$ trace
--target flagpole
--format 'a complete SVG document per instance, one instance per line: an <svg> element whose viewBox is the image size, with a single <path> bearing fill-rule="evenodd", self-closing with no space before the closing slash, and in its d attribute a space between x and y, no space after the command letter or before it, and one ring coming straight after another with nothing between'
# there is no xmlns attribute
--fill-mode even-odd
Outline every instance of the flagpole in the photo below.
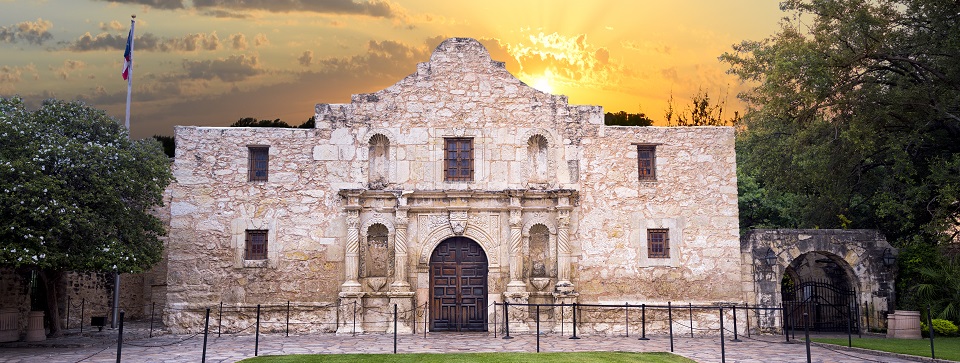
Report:
<svg viewBox="0 0 960 363"><path fill-rule="evenodd" d="M131 19L131 28L129 36L130 56L130 63L129 68L127 71L127 96L126 101L125 124L128 131L128 138L130 138L130 111L132 87L133 59L133 54L135 21L136 15L134 14ZM119 315L120 304L119 300L120 296L121 281L119 271L115 271L114 291L111 324L111 328L116 328Z"/></svg>
<svg viewBox="0 0 960 363"><path fill-rule="evenodd" d="M131 30L130 32L131 36L129 41L130 45L130 57L131 57L127 80L128 82L126 104L125 125L128 131L128 135L130 132L130 114L131 96L132 90L133 56L134 41L133 37L135 25L135 21L136 15L132 15L131 24Z"/></svg>

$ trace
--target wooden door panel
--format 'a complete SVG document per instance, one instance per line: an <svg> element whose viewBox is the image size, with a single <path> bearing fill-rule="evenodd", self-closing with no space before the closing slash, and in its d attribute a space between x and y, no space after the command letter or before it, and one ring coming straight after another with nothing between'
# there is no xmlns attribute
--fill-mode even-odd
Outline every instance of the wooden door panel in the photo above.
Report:
<svg viewBox="0 0 960 363"><path fill-rule="evenodd" d="M455 237L446 240L439 244L432 254L430 262L431 302L431 331L486 331L487 260L486 256L479 244L467 238Z"/></svg>

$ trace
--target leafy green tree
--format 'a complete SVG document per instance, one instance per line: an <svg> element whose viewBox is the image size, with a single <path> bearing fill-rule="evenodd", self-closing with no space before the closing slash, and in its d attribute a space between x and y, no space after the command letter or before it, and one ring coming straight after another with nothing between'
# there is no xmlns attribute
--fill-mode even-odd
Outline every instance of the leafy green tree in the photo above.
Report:
<svg viewBox="0 0 960 363"><path fill-rule="evenodd" d="M620 111L615 113L606 112L604 115L604 124L610 126L650 126L653 124L653 120L649 118L642 112L635 114L631 114L624 111Z"/></svg>
<svg viewBox="0 0 960 363"><path fill-rule="evenodd" d="M163 148L164 153L171 158L175 157L175 140L173 136L154 135L153 138L160 142Z"/></svg>
<svg viewBox="0 0 960 363"><path fill-rule="evenodd" d="M47 100L35 112L28 112L19 98L0 98L0 191L0 265L37 270L45 288L47 311L52 336L61 335L57 289L66 271L135 273L143 271L160 260L163 245L158 237L166 233L162 222L150 213L151 209L162 204L162 193L172 178L168 159L163 153L160 143L153 139L130 141L127 130L103 112L76 102Z"/></svg>
<svg viewBox="0 0 960 363"><path fill-rule="evenodd" d="M249 117L245 117L247 118L242 118L230 125L230 127L271 127L286 128L290 128L291 126L285 122L279 119L271 120L258 120L255 118Z"/></svg>
<svg viewBox="0 0 960 363"><path fill-rule="evenodd" d="M775 35L760 41L744 41L720 57L742 81L756 86L739 96L749 104L737 140L739 179L755 183L740 183L741 193L764 195L780 207L761 212L766 215L743 214L742 227L755 227L772 220L775 226L814 228L878 228L897 245L913 252L908 261L901 257L898 286L913 286L921 281L920 266L933 264L937 245L956 240L960 225L960 15L960 2L927 0L787 0L780 7L789 13ZM902 289L900 302L917 301L917 296L904 296Z"/></svg>

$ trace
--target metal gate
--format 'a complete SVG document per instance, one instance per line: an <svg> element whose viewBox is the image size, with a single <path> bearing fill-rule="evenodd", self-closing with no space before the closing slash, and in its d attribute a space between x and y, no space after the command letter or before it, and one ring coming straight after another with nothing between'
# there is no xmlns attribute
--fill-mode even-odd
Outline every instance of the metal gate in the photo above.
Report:
<svg viewBox="0 0 960 363"><path fill-rule="evenodd" d="M454 237L441 242L432 253L430 263L431 307L430 305L431 331L486 331L487 305L487 258L481 246L468 238Z"/></svg>
<svg viewBox="0 0 960 363"><path fill-rule="evenodd" d="M793 287L782 291L783 304L785 311L785 329L804 329L808 327L813 331L826 332L846 332L849 326L852 331L859 331L859 323L856 317L856 305L855 292L851 290L844 290L837 287L831 282L823 280L816 280L802 282ZM805 320L804 312L809 315Z"/></svg>

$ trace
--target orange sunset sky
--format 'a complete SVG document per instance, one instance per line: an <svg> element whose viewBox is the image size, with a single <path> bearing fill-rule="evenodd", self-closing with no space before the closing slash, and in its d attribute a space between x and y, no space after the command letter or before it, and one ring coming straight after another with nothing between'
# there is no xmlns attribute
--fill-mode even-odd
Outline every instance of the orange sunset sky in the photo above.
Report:
<svg viewBox="0 0 960 363"><path fill-rule="evenodd" d="M568 95L571 103L602 105L606 111L644 112L660 124L671 92L682 109L699 89L707 90L714 99L725 95L730 108L742 108L734 95L744 88L716 58L742 40L760 40L774 34L783 15L777 1L755 0L702 1L522 1L334 0L330 1L282 0L125 0L115 1L61 0L30 1L0 0L0 96L20 95L34 108L45 98L80 99L123 121L127 85L120 74L131 13L137 15L131 127L134 138L173 134L173 125L225 126L243 117L283 120L295 126L312 116L315 103L348 103L351 94L377 91L416 71L416 63L427 61L434 47L447 37L471 37L480 40L496 60L505 61L508 70L526 83L549 92Z"/></svg>

